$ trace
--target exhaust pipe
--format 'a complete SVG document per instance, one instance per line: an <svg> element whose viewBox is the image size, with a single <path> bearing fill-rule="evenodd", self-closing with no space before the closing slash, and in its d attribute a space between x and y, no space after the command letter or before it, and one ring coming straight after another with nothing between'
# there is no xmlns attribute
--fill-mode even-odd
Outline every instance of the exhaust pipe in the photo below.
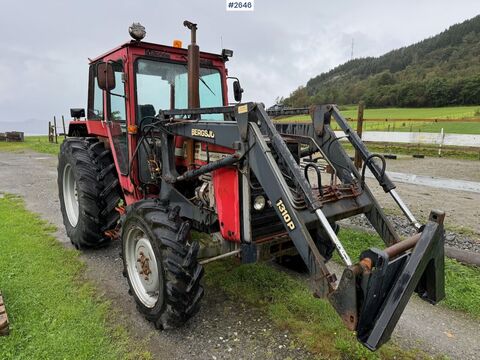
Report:
<svg viewBox="0 0 480 360"><path fill-rule="evenodd" d="M199 47L196 43L196 36L197 24L188 21L184 21L184 26L188 28L191 32L191 43L188 47L188 108L200 108L199 85L199 74L200 70Z"/></svg>
<svg viewBox="0 0 480 360"><path fill-rule="evenodd" d="M188 47L188 88L188 105L189 109L200 108L199 84L200 62L199 47L196 43L196 35L197 25L189 21L185 20L183 24L191 31L191 43ZM194 144L193 140L189 139L185 140L186 146L186 155L187 165L190 170L193 166L194 162ZM193 118L195 118L194 114Z"/></svg>

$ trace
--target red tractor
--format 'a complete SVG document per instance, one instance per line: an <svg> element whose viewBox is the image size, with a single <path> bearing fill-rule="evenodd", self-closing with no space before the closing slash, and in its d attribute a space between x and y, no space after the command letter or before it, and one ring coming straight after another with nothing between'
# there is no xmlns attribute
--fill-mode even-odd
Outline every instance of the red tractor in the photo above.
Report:
<svg viewBox="0 0 480 360"><path fill-rule="evenodd" d="M121 238L124 273L139 309L158 328L164 329L180 325L197 312L203 293L201 281L204 263L229 256L236 256L246 263L292 254L299 256L311 272L316 296L327 297L349 329L357 331L358 340L373 351L388 340L413 291L429 302L436 303L444 297L443 213L433 210L426 225L420 224L399 197L385 172L385 160L381 155L371 154L334 105L315 106L308 109L265 109L262 103L241 103L242 89L238 80L233 77L234 104L228 104L228 73L225 65L233 51L225 50L220 54L200 52L196 42L196 24L184 21L191 32L191 43L186 50L177 40L172 47L144 42L145 30L140 24L132 24L129 32L134 39L92 60L90 64L87 113L82 109L72 109L68 137L61 146L58 168L58 183L62 214L68 236L77 248L105 246L113 239ZM364 213L386 244L386 249L367 249L354 264L337 237L337 220ZM416 229L418 234L402 241L365 183L365 172L367 168L396 202ZM364 161L362 172L356 169L330 125L334 119ZM215 235L221 241L217 253L201 254L198 242L192 240L191 231ZM335 248L346 265L340 281L325 266ZM312 122L300 124L273 123L269 116L311 114Z"/></svg>

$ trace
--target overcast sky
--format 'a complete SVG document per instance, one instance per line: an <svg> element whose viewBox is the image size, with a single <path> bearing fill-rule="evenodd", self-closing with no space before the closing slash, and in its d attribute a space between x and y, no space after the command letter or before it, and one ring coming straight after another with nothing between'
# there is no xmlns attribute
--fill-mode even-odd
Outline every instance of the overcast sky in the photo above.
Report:
<svg viewBox="0 0 480 360"><path fill-rule="evenodd" d="M480 13L480 1L447 0L385 1L338 0L334 1L310 0L301 1L256 0L254 12L225 12L225 0L176 0L172 1L148 0L96 0L70 1L66 0L18 1L0 0L0 130L24 130L27 123L29 133L42 133L46 131L46 123L55 115L69 115L69 107L86 107L88 57L92 58L130 39L127 27L134 21L140 21L147 29L146 41L171 45L173 39L182 39L185 46L189 41L189 34L182 24L185 19L198 23L197 40L202 51L219 52L222 46L234 50L234 56L228 64L230 75L239 77L245 90L244 99L272 104L277 96L285 96L312 77L326 71L350 59L351 43L354 38L354 57L378 56L392 49L411 44L438 33L451 25L473 17Z"/></svg>

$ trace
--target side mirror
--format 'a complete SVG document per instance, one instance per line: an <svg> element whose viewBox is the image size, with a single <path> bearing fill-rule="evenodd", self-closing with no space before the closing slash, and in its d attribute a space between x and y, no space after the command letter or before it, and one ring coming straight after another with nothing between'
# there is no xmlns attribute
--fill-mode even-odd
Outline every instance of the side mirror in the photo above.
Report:
<svg viewBox="0 0 480 360"><path fill-rule="evenodd" d="M233 82L233 87L234 97L235 101L240 102L241 102L242 98L242 94L244 91L241 87L239 80L238 79Z"/></svg>
<svg viewBox="0 0 480 360"><path fill-rule="evenodd" d="M115 87L115 76L112 64L110 63L102 62L97 65L97 81L99 88L106 91L110 91L114 89Z"/></svg>

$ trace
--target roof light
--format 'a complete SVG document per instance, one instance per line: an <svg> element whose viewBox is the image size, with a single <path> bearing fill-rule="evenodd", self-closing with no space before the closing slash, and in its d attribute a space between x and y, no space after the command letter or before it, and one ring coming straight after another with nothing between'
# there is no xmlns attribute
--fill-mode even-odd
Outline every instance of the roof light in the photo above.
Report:
<svg viewBox="0 0 480 360"><path fill-rule="evenodd" d="M135 21L129 28L129 33L132 38L137 41L139 41L143 39L146 35L145 27L139 23L135 23Z"/></svg>
<svg viewBox="0 0 480 360"><path fill-rule="evenodd" d="M233 56L233 50L225 49L223 49L222 52L222 57L227 60L229 58Z"/></svg>
<svg viewBox="0 0 480 360"><path fill-rule="evenodd" d="M173 47L178 48L182 48L182 41L180 40L173 40Z"/></svg>

